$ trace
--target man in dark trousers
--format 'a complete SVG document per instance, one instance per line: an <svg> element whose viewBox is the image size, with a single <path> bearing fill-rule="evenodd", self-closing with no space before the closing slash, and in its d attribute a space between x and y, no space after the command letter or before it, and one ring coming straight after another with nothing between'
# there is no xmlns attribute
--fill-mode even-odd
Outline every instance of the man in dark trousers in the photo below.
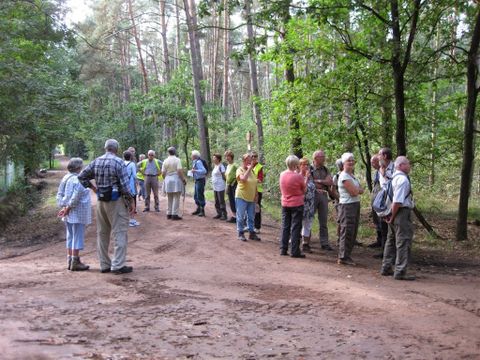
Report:
<svg viewBox="0 0 480 360"><path fill-rule="evenodd" d="M105 154L92 161L78 176L79 181L85 188L94 186L89 181L95 179L98 200L96 212L97 234L97 250L102 274L112 272L118 274L129 273L134 269L126 264L126 257L128 238L127 234L130 216L134 214L135 210L133 195L130 191L128 175L122 159L117 156L119 145L115 139L110 139L105 142ZM114 240L114 247L113 260L109 256L108 251L111 235Z"/></svg>

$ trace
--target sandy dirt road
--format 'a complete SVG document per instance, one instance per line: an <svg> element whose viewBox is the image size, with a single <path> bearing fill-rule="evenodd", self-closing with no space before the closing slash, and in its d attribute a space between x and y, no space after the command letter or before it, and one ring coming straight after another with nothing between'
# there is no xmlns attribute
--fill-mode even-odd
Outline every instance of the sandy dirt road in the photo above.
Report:
<svg viewBox="0 0 480 360"><path fill-rule="evenodd" d="M306 260L279 256L278 245L279 225L268 220L262 230L262 242L241 242L236 239L234 225L213 219L214 205L208 204L206 219L188 215L194 207L192 199L187 197L184 221L167 220L165 214L166 199L161 197L161 213L140 213L143 205L140 201L138 220L142 226L129 229L128 264L134 267L133 273L124 275L100 274L95 250L95 225L88 227L86 246L82 259L92 267L88 272L70 272L66 270L62 229L46 243L18 253L4 245L0 281L0 359L305 359L480 359L480 267L473 265L457 268L418 264L411 266L419 279L414 282L397 281L378 275L380 261L372 258L372 250L360 247L353 250L358 267L337 266L335 253L321 252L317 245Z"/></svg>

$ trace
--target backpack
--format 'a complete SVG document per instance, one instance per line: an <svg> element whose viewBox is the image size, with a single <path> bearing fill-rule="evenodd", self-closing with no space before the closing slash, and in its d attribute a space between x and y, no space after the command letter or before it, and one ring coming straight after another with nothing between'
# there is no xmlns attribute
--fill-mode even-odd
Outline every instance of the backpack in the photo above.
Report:
<svg viewBox="0 0 480 360"><path fill-rule="evenodd" d="M376 195L373 201L372 206L373 209L379 217L386 217L390 215L392 210L393 192L392 180L397 176L407 176L402 174L397 174L385 184ZM407 196L409 196L411 192L411 189L409 193Z"/></svg>
<svg viewBox="0 0 480 360"><path fill-rule="evenodd" d="M198 159L201 161L206 171L206 176L210 171L208 164L206 160L202 158Z"/></svg>

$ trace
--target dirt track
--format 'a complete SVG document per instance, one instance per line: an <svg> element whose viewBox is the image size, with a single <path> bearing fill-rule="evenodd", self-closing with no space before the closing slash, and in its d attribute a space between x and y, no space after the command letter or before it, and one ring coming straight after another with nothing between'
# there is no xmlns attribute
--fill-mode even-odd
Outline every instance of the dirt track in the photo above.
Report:
<svg viewBox="0 0 480 360"><path fill-rule="evenodd" d="M165 214L166 199L161 197L161 213L142 214L140 201L139 227L130 229L128 259L135 272L125 275L100 274L95 252L95 225L89 227L83 260L93 268L83 273L68 272L65 268L63 233L59 233L56 239L21 255L0 260L2 275L0 282L0 359L338 359L480 359L480 271L478 266L444 271L436 267L412 266L419 279L415 282L396 281L378 275L379 261L371 258L372 251L363 247L353 250L358 267L341 267L335 264L335 254L320 252L317 247L305 260L278 256L279 225L268 221L262 230L262 241L242 243L236 239L233 225L213 219L213 206L208 204L206 219L187 215L193 208L193 201L187 197L184 221L167 221Z"/></svg>

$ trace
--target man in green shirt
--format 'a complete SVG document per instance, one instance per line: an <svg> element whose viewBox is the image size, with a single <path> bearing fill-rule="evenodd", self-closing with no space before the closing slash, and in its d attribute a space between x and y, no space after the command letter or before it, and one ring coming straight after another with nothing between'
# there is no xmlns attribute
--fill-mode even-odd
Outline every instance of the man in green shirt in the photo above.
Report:
<svg viewBox="0 0 480 360"><path fill-rule="evenodd" d="M236 223L236 214L235 197L235 193L237 186L236 173L238 166L234 162L234 155L231 150L227 150L224 154L224 158L226 159L228 163L225 174L226 178L227 189L227 193L232 214L232 216L226 222L232 223Z"/></svg>

